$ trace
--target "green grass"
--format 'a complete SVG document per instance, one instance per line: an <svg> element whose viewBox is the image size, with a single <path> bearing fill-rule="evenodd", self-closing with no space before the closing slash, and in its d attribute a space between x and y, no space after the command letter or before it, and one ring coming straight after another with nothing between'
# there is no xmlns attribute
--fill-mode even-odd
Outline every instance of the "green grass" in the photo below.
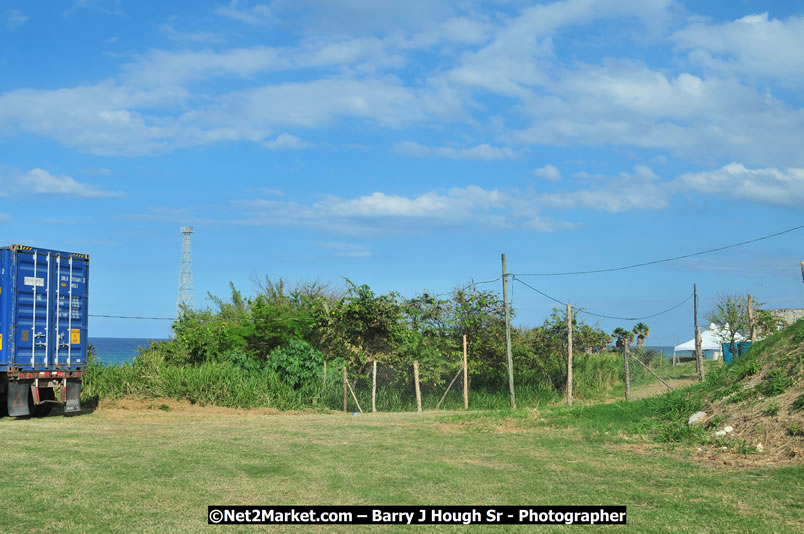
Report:
<svg viewBox="0 0 804 534"><path fill-rule="evenodd" d="M258 411L239 412L214 408L164 410L157 402L149 409L101 409L89 415L24 420L0 419L0 447L3 451L4 493L0 532L207 532L206 507L211 504L292 505L296 504L385 505L628 505L628 529L635 532L792 532L804 528L804 469L797 467L726 470L700 465L673 452L632 449L627 438L588 431L597 423L601 430L619 418L635 423L654 409L677 410L682 400L662 406L642 402L579 408L559 408L543 417L533 410L438 414L380 414L361 416L334 414L273 415ZM301 532L410 531L410 527L364 528L330 526L304 528ZM469 531L517 532L515 527L468 527ZM422 527L420 531L456 532L456 527ZM540 532L567 532L567 526L538 528ZM254 526L231 529L254 533Z"/></svg>

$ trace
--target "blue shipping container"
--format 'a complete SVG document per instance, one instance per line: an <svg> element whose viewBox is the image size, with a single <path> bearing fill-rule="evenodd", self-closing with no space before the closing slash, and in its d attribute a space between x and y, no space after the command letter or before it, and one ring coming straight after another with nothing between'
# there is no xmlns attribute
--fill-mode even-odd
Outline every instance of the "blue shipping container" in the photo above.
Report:
<svg viewBox="0 0 804 534"><path fill-rule="evenodd" d="M67 402L66 411L77 411L80 392L80 380L87 363L88 293L89 255L16 245L0 248L0 391L7 400L9 415L38 415L48 411L52 402Z"/></svg>

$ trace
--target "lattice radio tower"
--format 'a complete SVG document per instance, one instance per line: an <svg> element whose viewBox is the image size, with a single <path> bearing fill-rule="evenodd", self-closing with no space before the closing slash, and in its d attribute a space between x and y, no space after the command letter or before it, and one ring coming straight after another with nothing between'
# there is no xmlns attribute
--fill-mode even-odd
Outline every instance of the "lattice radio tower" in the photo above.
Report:
<svg viewBox="0 0 804 534"><path fill-rule="evenodd" d="M184 309L190 310L193 306L193 281L192 266L191 243L191 235L194 231L193 227L186 226L180 228L182 235L182 253L177 298L177 305L176 318L180 317Z"/></svg>

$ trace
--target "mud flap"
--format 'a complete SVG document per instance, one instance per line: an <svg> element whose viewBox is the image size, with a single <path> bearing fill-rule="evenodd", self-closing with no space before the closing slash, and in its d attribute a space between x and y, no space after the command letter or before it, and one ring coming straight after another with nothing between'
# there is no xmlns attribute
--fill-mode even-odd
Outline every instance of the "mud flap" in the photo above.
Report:
<svg viewBox="0 0 804 534"><path fill-rule="evenodd" d="M10 380L7 385L7 407L9 416L16 417L29 416L31 412L31 408L29 403L32 381L22 381Z"/></svg>
<svg viewBox="0 0 804 534"><path fill-rule="evenodd" d="M81 380L67 380L66 389L66 400L64 410L65 414L80 412L81 409L80 404L81 384Z"/></svg>

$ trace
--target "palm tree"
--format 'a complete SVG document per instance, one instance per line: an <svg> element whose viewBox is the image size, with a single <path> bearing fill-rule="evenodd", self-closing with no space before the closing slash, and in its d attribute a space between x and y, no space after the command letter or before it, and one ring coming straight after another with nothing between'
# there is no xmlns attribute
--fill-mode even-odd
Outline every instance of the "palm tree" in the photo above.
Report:
<svg viewBox="0 0 804 534"><path fill-rule="evenodd" d="M634 337L632 332L624 329L625 328L617 327L612 333L612 337L616 338L616 348L624 348L626 343L630 344Z"/></svg>
<svg viewBox="0 0 804 534"><path fill-rule="evenodd" d="M640 322L633 327L633 332L637 337L637 350L644 348L644 344L645 338L650 335L650 328L644 323Z"/></svg>

